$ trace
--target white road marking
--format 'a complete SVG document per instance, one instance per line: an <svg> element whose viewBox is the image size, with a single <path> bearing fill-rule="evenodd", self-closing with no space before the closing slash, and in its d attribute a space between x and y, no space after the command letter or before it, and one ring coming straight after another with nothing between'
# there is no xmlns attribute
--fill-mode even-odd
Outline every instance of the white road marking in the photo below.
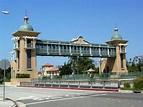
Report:
<svg viewBox="0 0 143 107"><path fill-rule="evenodd" d="M49 99L51 98L44 98L48 100Z"/></svg>
<svg viewBox="0 0 143 107"><path fill-rule="evenodd" d="M40 98L36 97L31 100L38 100Z"/></svg>
<svg viewBox="0 0 143 107"><path fill-rule="evenodd" d="M45 100L41 98L37 99L39 101Z"/></svg>
<svg viewBox="0 0 143 107"><path fill-rule="evenodd" d="M51 99L59 99L64 97L56 96L55 97L51 97Z"/></svg>
<svg viewBox="0 0 143 107"><path fill-rule="evenodd" d="M103 96L108 94L97 94L99 95L95 95L85 96L75 97L69 98L57 99L49 100L45 101L35 102L24 104L27 105L33 105L43 103L52 102L59 101L72 99L83 98L93 96Z"/></svg>
<svg viewBox="0 0 143 107"><path fill-rule="evenodd" d="M69 95L64 95L67 97L69 97Z"/></svg>
<svg viewBox="0 0 143 107"><path fill-rule="evenodd" d="M98 94L96 95L89 95L92 96L103 96L108 94Z"/></svg>
<svg viewBox="0 0 143 107"><path fill-rule="evenodd" d="M34 96L30 96L26 97L20 97L18 100L30 99L34 98Z"/></svg>

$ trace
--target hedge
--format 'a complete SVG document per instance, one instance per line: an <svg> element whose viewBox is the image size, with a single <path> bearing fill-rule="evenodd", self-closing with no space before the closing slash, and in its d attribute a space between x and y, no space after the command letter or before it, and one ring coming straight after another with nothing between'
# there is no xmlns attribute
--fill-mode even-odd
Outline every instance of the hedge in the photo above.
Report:
<svg viewBox="0 0 143 107"><path fill-rule="evenodd" d="M129 82L125 82L124 84L124 88L122 89L126 90L130 90L131 88L130 83Z"/></svg>
<svg viewBox="0 0 143 107"><path fill-rule="evenodd" d="M133 89L136 90L143 90L143 76L139 76L141 77L136 78L133 83L133 87L134 85Z"/></svg>
<svg viewBox="0 0 143 107"><path fill-rule="evenodd" d="M23 74L17 73L16 78L30 78L30 74Z"/></svg>

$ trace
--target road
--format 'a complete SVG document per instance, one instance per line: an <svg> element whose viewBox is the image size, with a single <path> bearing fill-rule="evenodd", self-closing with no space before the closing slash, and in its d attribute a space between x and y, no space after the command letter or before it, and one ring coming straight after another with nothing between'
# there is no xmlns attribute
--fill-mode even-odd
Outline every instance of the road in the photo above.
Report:
<svg viewBox="0 0 143 107"><path fill-rule="evenodd" d="M142 107L143 103L143 93L139 94L129 93L121 93L97 91L77 90L73 90L57 89L39 88L13 87L6 87L6 97L14 100L17 102L21 102L27 107ZM0 85L0 92L2 92L2 87ZM20 107L24 107L22 104ZM2 98L2 93L0 95Z"/></svg>
<svg viewBox="0 0 143 107"><path fill-rule="evenodd" d="M102 94L97 93L93 94L87 94L80 95L59 97L55 98L51 98L39 99L41 101L34 101L32 100L23 102L26 104L26 107L142 107L143 103L143 95L141 94L131 94L115 93L106 93Z"/></svg>

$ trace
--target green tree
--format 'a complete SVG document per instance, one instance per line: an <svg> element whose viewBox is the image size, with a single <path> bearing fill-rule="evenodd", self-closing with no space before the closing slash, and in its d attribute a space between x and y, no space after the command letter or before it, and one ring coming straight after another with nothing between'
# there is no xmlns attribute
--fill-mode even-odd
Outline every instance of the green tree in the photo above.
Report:
<svg viewBox="0 0 143 107"><path fill-rule="evenodd" d="M78 60L78 64L77 69L78 67L77 72L82 73L84 72L82 71L85 71L91 68L93 68L94 70L95 66L93 63L94 63L94 60L91 59L87 57L79 57Z"/></svg>
<svg viewBox="0 0 143 107"><path fill-rule="evenodd" d="M3 72L1 68L0 69L0 85L3 81Z"/></svg>
<svg viewBox="0 0 143 107"><path fill-rule="evenodd" d="M60 74L60 76L65 75L67 75L72 74L72 70L70 64L66 63L64 63L64 65L59 68Z"/></svg>
<svg viewBox="0 0 143 107"><path fill-rule="evenodd" d="M60 75L65 75L75 73L76 74L80 74L84 72L82 71L85 71L91 68L94 69L95 69L95 65L93 64L94 62L95 61L87 57L69 57L69 59L67 63L64 63L64 64L60 69L61 72Z"/></svg>
<svg viewBox="0 0 143 107"><path fill-rule="evenodd" d="M9 82L11 77L11 68L9 66L9 68L5 70L5 74L6 80L7 81ZM4 75L4 69L3 71L0 67L0 83L4 82L3 81L4 76L3 78Z"/></svg>
<svg viewBox="0 0 143 107"><path fill-rule="evenodd" d="M136 90L143 90L143 76L141 76L137 78L133 81L133 89Z"/></svg>
<svg viewBox="0 0 143 107"><path fill-rule="evenodd" d="M9 67L6 71L6 81L10 81L11 75L11 67Z"/></svg>
<svg viewBox="0 0 143 107"><path fill-rule="evenodd" d="M135 58L130 58L128 62L127 60L128 64L127 62L127 68L129 72L136 72L141 71L141 66L143 66L143 63L141 62L141 58L137 56L133 57Z"/></svg>

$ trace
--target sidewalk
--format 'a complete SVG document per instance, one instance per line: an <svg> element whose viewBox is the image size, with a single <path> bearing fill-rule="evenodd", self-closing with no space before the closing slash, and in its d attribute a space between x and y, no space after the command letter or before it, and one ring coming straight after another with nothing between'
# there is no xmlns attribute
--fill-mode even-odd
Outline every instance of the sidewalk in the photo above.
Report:
<svg viewBox="0 0 143 107"><path fill-rule="evenodd" d="M2 99L0 99L0 107L14 107L14 102L13 102L9 100L2 101L4 100Z"/></svg>
<svg viewBox="0 0 143 107"><path fill-rule="evenodd" d="M0 107L26 107L23 103L19 102L12 101L11 99L6 98L6 100L4 102L2 98L0 98Z"/></svg>

